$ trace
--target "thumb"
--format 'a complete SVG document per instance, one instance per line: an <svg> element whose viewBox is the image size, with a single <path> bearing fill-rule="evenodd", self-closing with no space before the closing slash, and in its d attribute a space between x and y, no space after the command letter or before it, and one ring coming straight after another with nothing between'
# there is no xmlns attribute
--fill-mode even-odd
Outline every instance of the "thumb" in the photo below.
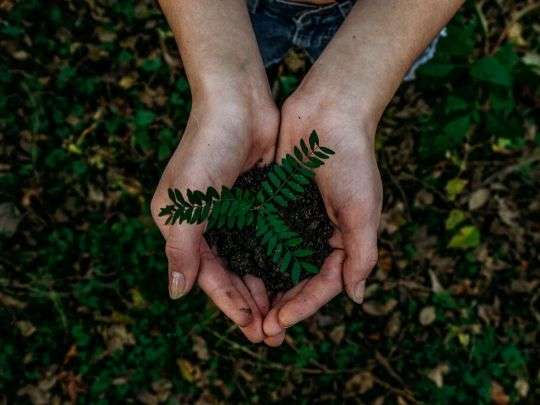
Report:
<svg viewBox="0 0 540 405"><path fill-rule="evenodd" d="M343 233L343 240L346 256L343 266L343 280L346 291L350 298L357 303L361 303L364 299L365 281L371 271L376 265L378 260L377 243L377 232L376 228L364 227L358 227Z"/></svg>
<svg viewBox="0 0 540 405"><path fill-rule="evenodd" d="M200 260L200 250L202 234L204 225L197 225L184 224L180 225L171 225L169 234L166 238L166 243L165 250L168 262L169 294L172 299L177 299L188 293L191 289L196 280L199 268Z"/></svg>

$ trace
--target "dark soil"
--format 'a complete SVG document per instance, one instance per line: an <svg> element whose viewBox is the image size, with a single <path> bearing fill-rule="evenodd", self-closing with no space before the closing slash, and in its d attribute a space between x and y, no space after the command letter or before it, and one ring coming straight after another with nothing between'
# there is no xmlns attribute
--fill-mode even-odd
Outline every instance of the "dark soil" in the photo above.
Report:
<svg viewBox="0 0 540 405"><path fill-rule="evenodd" d="M289 273L282 273L266 254L265 249L260 244L260 240L256 237L254 227L249 226L242 230L214 229L207 232L206 237L210 245L216 247L220 257L226 260L230 269L240 275L252 274L259 277L263 280L268 291L272 293L292 288L292 282ZM305 193L297 200L289 203L288 208L280 211L281 216L292 229L300 234L304 241L303 245L316 253L309 260L315 265L320 267L331 250L328 244L333 228L331 223L327 216L322 199L316 186L313 182L307 188ZM269 168L255 168L239 177L234 186L256 190L265 178ZM302 278L307 277L304 272Z"/></svg>

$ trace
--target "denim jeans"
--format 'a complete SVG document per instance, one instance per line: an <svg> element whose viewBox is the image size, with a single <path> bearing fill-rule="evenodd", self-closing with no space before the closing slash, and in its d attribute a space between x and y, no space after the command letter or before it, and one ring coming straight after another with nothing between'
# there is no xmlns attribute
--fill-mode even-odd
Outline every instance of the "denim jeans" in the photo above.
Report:
<svg viewBox="0 0 540 405"><path fill-rule="evenodd" d="M266 67L279 63L292 46L304 49L309 59L313 62L318 58L332 38L357 0L343 0L327 5L315 5L286 0L247 0L251 19L262 57ZM415 62L406 76L404 80L413 80L415 71L418 67L432 58L435 52L437 43L440 37L446 35L444 29L432 42Z"/></svg>

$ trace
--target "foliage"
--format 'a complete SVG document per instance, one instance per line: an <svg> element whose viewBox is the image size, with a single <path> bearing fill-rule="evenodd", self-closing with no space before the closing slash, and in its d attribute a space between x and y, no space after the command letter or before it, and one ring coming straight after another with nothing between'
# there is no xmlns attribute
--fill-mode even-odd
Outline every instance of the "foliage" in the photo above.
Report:
<svg viewBox="0 0 540 405"><path fill-rule="evenodd" d="M257 236L261 239L261 243L266 246L266 253L283 273L290 268L293 283L298 283L302 270L311 273L318 273L318 268L305 259L313 254L312 250L302 247L302 237L290 229L280 216L277 207L286 208L289 201L294 201L305 191L305 187L314 176L313 169L321 166L335 152L324 146L320 146L317 132L313 131L309 138L309 147L303 138L298 146L294 147L294 157L288 153L279 164L273 164L270 169L267 180L262 181L260 191L245 190L238 188L229 189L224 186L219 194L211 185L205 192L187 189L185 198L179 189L168 189L169 197L172 203L161 209L158 216L166 216L165 225L181 224L185 222L192 224L199 224L208 220L208 228L217 228L242 229L246 226L255 224Z"/></svg>
<svg viewBox="0 0 540 405"><path fill-rule="evenodd" d="M365 303L358 307L342 295L306 322L289 329L286 344L275 350L249 344L197 290L174 304L167 298L167 270L162 237L150 218L149 203L164 166L181 137L190 109L190 92L170 31L154 1L131 1L39 2L38 0L0 2L0 233L0 340L0 403L156 403L273 403L288 402L476 404L540 403L538 340L540 312L539 282L539 122L540 68L537 12L532 1L468 2L448 27L448 36L440 40L436 57L418 71L415 81L403 84L383 116L377 134L377 156L385 188L379 263L368 282ZM277 100L282 100L300 81L310 62L296 51L298 63L283 63L269 79Z"/></svg>

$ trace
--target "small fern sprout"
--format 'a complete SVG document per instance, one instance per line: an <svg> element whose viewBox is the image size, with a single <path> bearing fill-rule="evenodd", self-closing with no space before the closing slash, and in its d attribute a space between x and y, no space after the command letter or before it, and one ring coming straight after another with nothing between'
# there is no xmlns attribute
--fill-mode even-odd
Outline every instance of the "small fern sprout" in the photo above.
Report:
<svg viewBox="0 0 540 405"><path fill-rule="evenodd" d="M159 216L167 217L165 224L172 225L186 222L190 224L199 224L207 220L209 228L243 229L247 226L254 226L256 235L260 240L261 245L266 248L266 253L282 272L289 270L294 284L299 282L302 271L315 274L320 270L308 260L313 253L310 249L302 248L303 240L299 234L289 228L280 215L279 210L287 207L289 203L300 197L314 176L314 170L322 165L334 152L330 148L320 145L317 133L313 131L309 137L307 144L303 138L293 149L292 154L287 154L279 164L272 164L267 177L262 183L259 190L245 190L237 188L230 189L223 186L220 192L209 186L205 192L187 189L185 197L179 189L169 189L168 192L171 203L160 210Z"/></svg>

